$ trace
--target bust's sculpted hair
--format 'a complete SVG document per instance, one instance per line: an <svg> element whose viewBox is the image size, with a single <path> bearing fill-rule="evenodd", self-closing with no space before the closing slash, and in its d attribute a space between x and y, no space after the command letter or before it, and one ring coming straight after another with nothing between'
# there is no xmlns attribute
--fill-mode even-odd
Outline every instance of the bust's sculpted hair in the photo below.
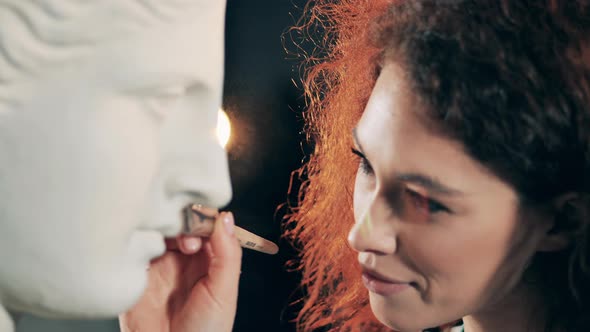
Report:
<svg viewBox="0 0 590 332"><path fill-rule="evenodd" d="M101 0L89 1L67 0L0 0L0 110L3 105L16 103L18 98L27 96L19 96L19 86L26 85L27 78L32 78L42 70L49 70L54 66L71 61L93 50L93 45L103 40L129 32L138 31L150 24L168 19L176 13L186 10L187 6L203 5L204 0Z"/></svg>
<svg viewBox="0 0 590 332"><path fill-rule="evenodd" d="M299 331L384 331L389 330L377 322L370 309L367 291L362 285L356 255L347 243L347 234L353 224L352 195L357 162L349 151L352 145L351 131L360 118L383 61L395 61L405 69L413 90L426 106L425 117L440 134L462 143L468 154L514 188L522 206L533 207L546 206L557 197L570 191L578 194L556 216L556 228L574 227L571 247L561 252L536 254L524 280L539 286L549 308L549 322L573 331L588 331L590 327L587 311L590 306L590 63L590 0L558 0L449 1L419 0L315 0L306 9L306 17L297 30L306 35L309 31L322 32L322 39L315 42L320 47L306 56L308 68L303 83L310 109L305 114L308 136L315 146L309 161L297 174L303 179L299 205L287 217L287 235L301 251L295 267L301 271L305 299L297 320Z"/></svg>

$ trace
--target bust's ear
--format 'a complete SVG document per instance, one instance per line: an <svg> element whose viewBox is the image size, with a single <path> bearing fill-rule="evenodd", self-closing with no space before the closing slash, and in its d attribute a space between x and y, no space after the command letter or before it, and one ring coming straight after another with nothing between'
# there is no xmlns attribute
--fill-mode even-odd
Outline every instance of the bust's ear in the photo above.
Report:
<svg viewBox="0 0 590 332"><path fill-rule="evenodd" d="M576 233L580 228L585 220L588 208L585 204L585 200L582 199L582 195L574 192L570 192L557 197L553 202L551 212L548 218L549 226L543 238L540 242L538 247L538 251L549 252L559 251L568 247L572 242Z"/></svg>

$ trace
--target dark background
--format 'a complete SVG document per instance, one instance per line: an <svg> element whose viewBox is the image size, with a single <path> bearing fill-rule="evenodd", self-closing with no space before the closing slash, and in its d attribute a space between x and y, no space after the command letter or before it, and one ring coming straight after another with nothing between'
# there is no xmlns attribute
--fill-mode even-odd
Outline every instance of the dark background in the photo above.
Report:
<svg viewBox="0 0 590 332"><path fill-rule="evenodd" d="M226 66L223 104L232 124L232 137L228 146L230 169L234 190L233 202L227 207L236 215L236 224L279 244L279 255L271 256L248 250L244 250L237 314L234 331L293 331L292 319L296 308L289 304L297 299L296 288L299 276L295 273L286 271L286 261L294 257L291 246L280 238L282 217L286 210L279 205L286 203L289 197L287 193L291 172L300 167L309 147L303 144L304 136L301 132L303 124L301 113L304 108L303 92L297 87L300 80L299 61L292 53L295 49L289 30L303 14L304 0L228 0L226 24Z"/></svg>

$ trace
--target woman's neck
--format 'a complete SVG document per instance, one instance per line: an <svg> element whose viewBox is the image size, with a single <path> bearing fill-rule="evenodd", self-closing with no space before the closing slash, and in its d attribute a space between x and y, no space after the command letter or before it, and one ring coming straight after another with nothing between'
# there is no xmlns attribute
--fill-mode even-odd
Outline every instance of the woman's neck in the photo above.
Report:
<svg viewBox="0 0 590 332"><path fill-rule="evenodd" d="M7 311L2 305L0 302L0 331L4 332L4 331L8 332L12 332L15 330L14 325L14 321L13 319Z"/></svg>
<svg viewBox="0 0 590 332"><path fill-rule="evenodd" d="M463 318L465 332L495 332L499 331L506 332L544 332L546 323L546 308L543 300L538 291L526 286L521 285L510 294L503 300L491 307Z"/></svg>

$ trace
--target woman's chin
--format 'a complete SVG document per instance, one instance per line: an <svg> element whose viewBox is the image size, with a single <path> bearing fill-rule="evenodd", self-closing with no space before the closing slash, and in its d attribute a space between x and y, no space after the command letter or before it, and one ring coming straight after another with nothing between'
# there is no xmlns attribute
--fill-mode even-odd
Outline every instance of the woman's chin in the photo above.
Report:
<svg viewBox="0 0 590 332"><path fill-rule="evenodd" d="M399 332L419 332L423 330L428 327L421 326L417 320L413 317L411 317L415 315L408 315L400 313L396 314L395 309L387 308L374 303L375 302L371 301L371 308L376 318L383 324L390 328L394 331Z"/></svg>

